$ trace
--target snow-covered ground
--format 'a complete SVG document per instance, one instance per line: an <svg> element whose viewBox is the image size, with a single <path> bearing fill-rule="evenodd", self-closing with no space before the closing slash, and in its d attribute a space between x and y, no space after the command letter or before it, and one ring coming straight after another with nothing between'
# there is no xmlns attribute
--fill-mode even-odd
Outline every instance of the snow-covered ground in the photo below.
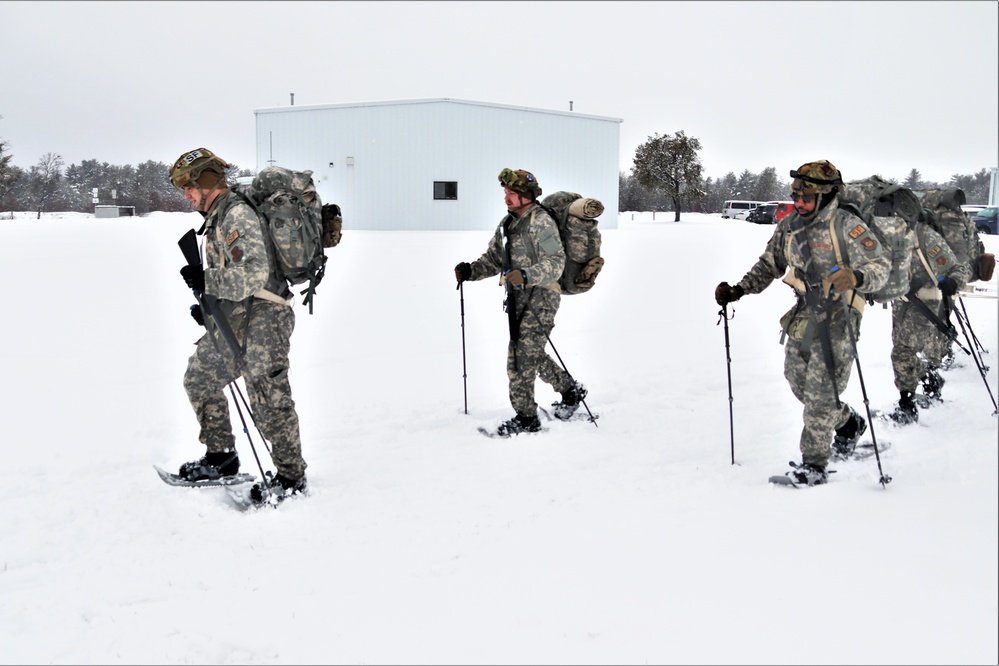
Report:
<svg viewBox="0 0 999 666"><path fill-rule="evenodd" d="M505 370L506 323L500 287L491 279L455 288L452 267L483 252L491 232L361 232L346 227L310 316L300 305L292 349L292 383L300 413L311 496L249 515L233 511L221 489L173 489L160 482L151 465L172 468L203 453L180 379L200 330L187 314L192 298L177 272L184 261L175 241L201 219L187 213L112 220L57 214L0 219L0 273L12 296L0 335L5 469L0 505L0 663L405 663L996 664L999 639L997 419L984 380L970 357L946 374L945 403L924 412L919 424L898 430L875 425L877 439L893 444L880 460L892 483L881 487L877 460L838 463L830 485L796 490L766 483L799 456L800 409L783 378L778 320L793 299L781 283L730 307L732 437L724 328L712 293L717 282L738 280L759 256L772 229L716 215L626 214L602 235L606 268L591 293L565 298L551 338L570 372L587 385L596 422L553 423L547 432L506 441L485 439L475 429L510 417ZM866 313L858 351L871 408L890 409L896 397L890 365L890 311L877 307ZM986 355L988 387L996 395L999 316L994 282L981 296L962 299ZM863 411L862 387L855 369L844 398ZM246 437L235 429L245 471L258 472ZM539 381L538 402L546 407L557 395ZM988 251L999 253L997 237L985 237Z"/></svg>

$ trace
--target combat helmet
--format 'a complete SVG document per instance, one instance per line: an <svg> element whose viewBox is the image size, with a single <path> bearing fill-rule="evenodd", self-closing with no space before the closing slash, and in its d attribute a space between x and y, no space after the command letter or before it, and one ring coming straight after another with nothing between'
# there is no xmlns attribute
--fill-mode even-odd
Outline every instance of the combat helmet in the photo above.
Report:
<svg viewBox="0 0 999 666"><path fill-rule="evenodd" d="M224 179L226 170L229 168L229 164L206 148L199 148L184 153L176 161L169 171L169 175L173 186L181 190L187 183L196 182L204 171L211 171L216 173Z"/></svg>
<svg viewBox="0 0 999 666"><path fill-rule="evenodd" d="M534 175L526 170L512 170L508 168L504 168L499 174L498 179L502 186L523 196L536 200L542 195L542 189Z"/></svg>
<svg viewBox="0 0 999 666"><path fill-rule="evenodd" d="M793 180L791 187L793 192L804 195L813 194L828 194L843 185L842 174L829 161L824 160L805 163L797 169L789 172Z"/></svg>

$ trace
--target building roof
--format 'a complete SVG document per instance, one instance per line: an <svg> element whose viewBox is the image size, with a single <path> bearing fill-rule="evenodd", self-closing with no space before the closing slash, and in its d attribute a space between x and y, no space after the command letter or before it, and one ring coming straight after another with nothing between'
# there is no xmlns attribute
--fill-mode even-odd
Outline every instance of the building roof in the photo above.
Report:
<svg viewBox="0 0 999 666"><path fill-rule="evenodd" d="M425 99L396 100L335 104L288 106L263 108L254 110L254 114L283 113L291 111L351 108L356 107L392 106L440 103L447 103L525 111L548 114L580 117L619 123L624 121L619 118L583 114L572 111L561 111L466 100L450 98L429 98Z"/></svg>

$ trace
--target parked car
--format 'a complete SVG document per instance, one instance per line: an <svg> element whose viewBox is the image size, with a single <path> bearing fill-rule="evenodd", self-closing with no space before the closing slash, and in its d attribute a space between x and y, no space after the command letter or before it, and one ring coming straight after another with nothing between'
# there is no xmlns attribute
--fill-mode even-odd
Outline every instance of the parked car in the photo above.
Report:
<svg viewBox="0 0 999 666"><path fill-rule="evenodd" d="M777 202L776 209L774 215L775 219L775 223L780 221L794 210L793 206L793 202L787 201Z"/></svg>
<svg viewBox="0 0 999 666"><path fill-rule="evenodd" d="M996 235L999 231L997 228L997 212L999 212L999 207L994 206L990 206L982 209L971 219L980 233Z"/></svg>
<svg viewBox="0 0 999 666"><path fill-rule="evenodd" d="M745 200L726 200L723 204L721 217L724 219L745 219L747 214L753 209L766 202Z"/></svg>
<svg viewBox="0 0 999 666"><path fill-rule="evenodd" d="M777 203L766 203L750 211L745 220L758 224L776 224L775 213L777 207Z"/></svg>

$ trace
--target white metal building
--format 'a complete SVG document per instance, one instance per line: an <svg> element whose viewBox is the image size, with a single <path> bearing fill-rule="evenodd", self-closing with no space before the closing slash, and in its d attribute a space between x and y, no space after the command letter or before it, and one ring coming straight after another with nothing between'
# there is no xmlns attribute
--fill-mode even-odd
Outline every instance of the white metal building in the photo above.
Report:
<svg viewBox="0 0 999 666"><path fill-rule="evenodd" d="M273 164L297 170L310 170L323 203L337 203L342 208L345 230L493 230L505 213L501 188L497 177L502 168L525 169L536 175L545 196L563 189L601 200L605 207L600 228L617 227L620 119L444 98L330 105L294 106L256 110L256 171Z"/></svg>

